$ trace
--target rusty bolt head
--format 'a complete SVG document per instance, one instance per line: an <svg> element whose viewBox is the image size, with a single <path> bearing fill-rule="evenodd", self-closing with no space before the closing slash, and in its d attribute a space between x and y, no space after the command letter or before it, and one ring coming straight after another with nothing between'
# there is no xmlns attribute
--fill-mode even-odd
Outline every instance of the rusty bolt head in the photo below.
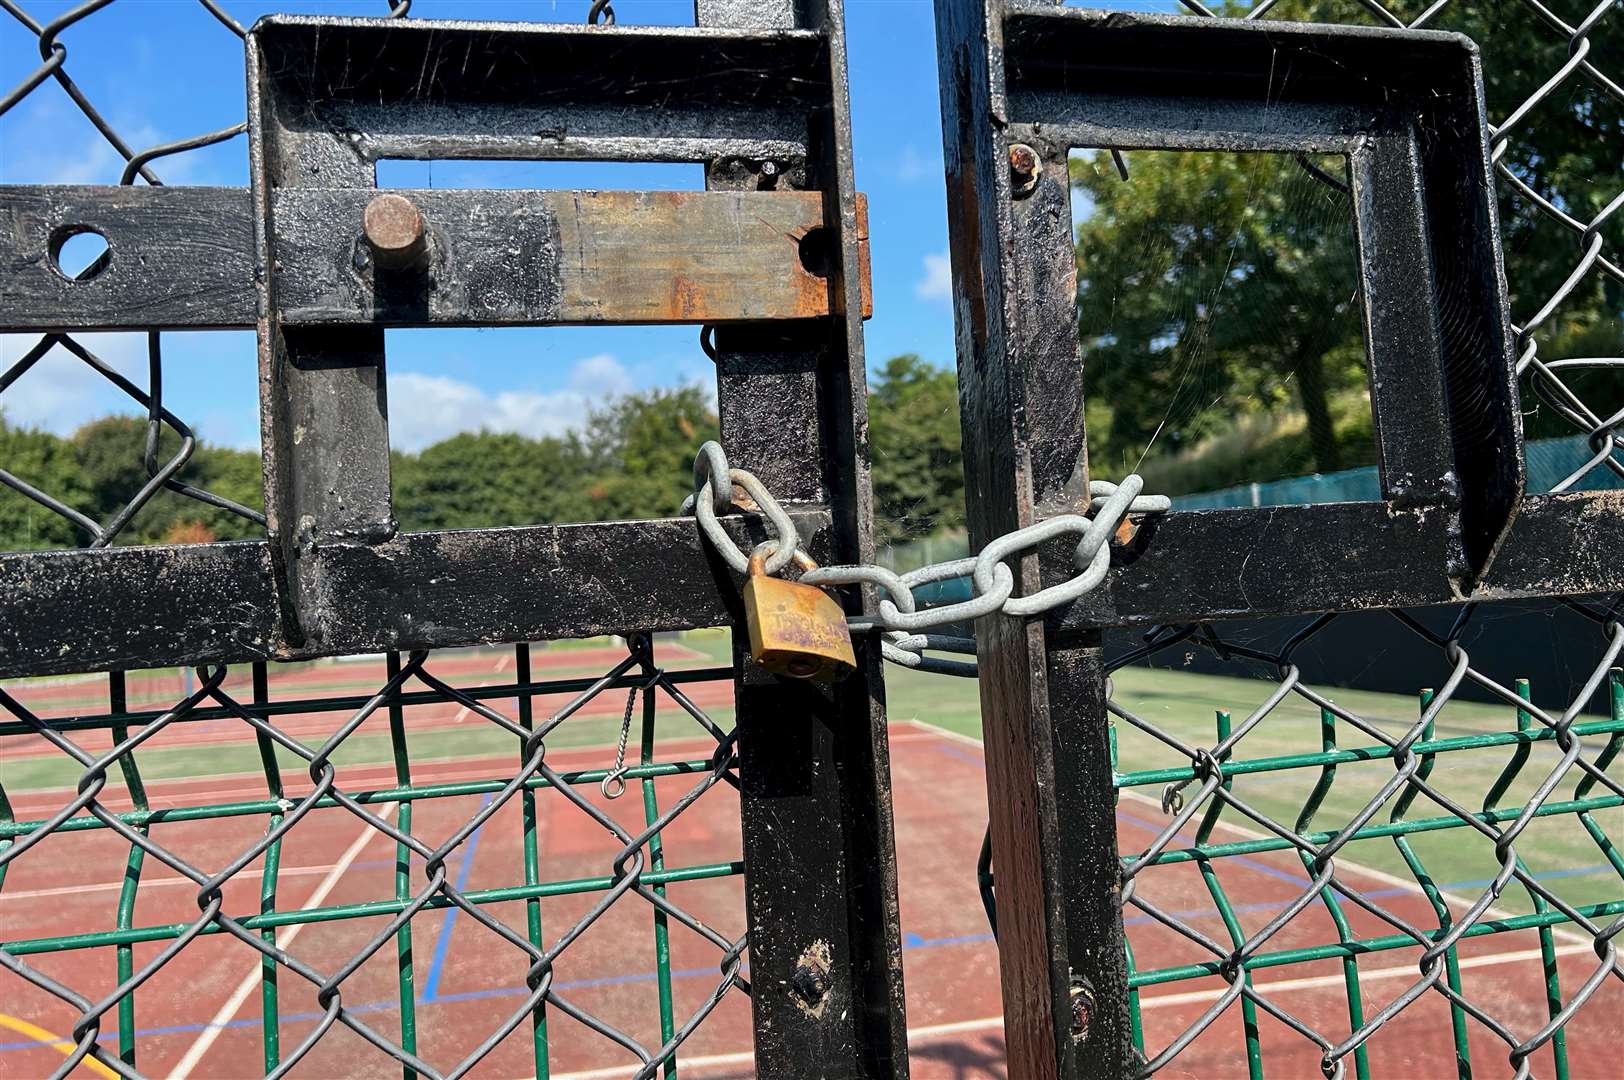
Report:
<svg viewBox="0 0 1624 1080"><path fill-rule="evenodd" d="M1035 187L1042 170L1041 160L1036 150L1028 144L1016 143L1009 147L1009 156L1012 184L1015 194L1020 195L1030 193Z"/></svg>
<svg viewBox="0 0 1624 1080"><path fill-rule="evenodd" d="M406 197L391 192L377 196L368 203L363 214L363 234L377 264L388 269L403 269L422 268L428 261L428 245L426 225L419 209Z"/></svg>
<svg viewBox="0 0 1624 1080"><path fill-rule="evenodd" d="M826 973L814 967L802 964L797 966L792 974L790 984L792 992L808 1007L815 1007L821 1004L829 989L829 981Z"/></svg>
<svg viewBox="0 0 1624 1080"><path fill-rule="evenodd" d="M1090 987L1084 983L1073 983L1070 988L1071 1023L1069 1033L1074 1042L1080 1044L1088 1040L1097 1004L1095 997Z"/></svg>

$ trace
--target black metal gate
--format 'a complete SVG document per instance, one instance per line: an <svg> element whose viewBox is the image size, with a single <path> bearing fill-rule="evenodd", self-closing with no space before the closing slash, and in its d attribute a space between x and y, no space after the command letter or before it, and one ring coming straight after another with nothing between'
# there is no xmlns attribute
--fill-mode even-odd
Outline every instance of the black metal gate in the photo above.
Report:
<svg viewBox="0 0 1624 1080"><path fill-rule="evenodd" d="M1521 136L1566 87L1589 88L1560 118L1615 138L1622 92L1596 42L1620 28L1613 0L1569 20L1533 0L1514 5L1549 76L1519 101L1485 99L1483 54L1460 36L1427 32L1467 6L1437 3L1409 16L1360 0L1361 28L1264 22L1273 0L1221 20L1104 13L1037 0L936 0L971 549L984 555L901 576L873 567L862 318L870 308L866 206L854 187L841 0L698 0L693 28L618 27L605 0L582 26L277 16L247 28L201 1L246 46L247 124L136 151L72 80L64 32L109 2L91 0L45 25L0 0L38 45L40 63L0 99L2 114L54 79L126 163L122 186L0 186L0 331L41 335L0 377L3 392L61 348L124 391L148 417L139 482L101 522L1 461L0 483L81 531L80 550L0 553L0 677L43 679L92 672L94 697L46 718L0 687L0 735L26 735L70 763L72 785L0 796L0 873L73 833L105 835L122 873L111 929L0 937L4 977L75 1011L57 1072L189 1075L233 1018L223 1010L177 1060L152 1059L136 1023L208 976L207 943L236 941L255 966L232 1000L259 992L264 1072L355 1067L345 1054L378 1051L407 1075L464 1075L527 1023L538 1076L549 1073L561 1023L620 1048L634 1076L676 1075L678 1049L745 991L757 1070L764 1076L904 1077L908 1055L881 658L971 675L920 650L977 651L991 816L982 880L998 939L1010 1077L1148 1076L1173 1062L1258 1076L1282 1044L1307 1053L1326 1075L1365 1074L1378 1030L1445 1016L1459 1075L1473 1075L1473 1039L1501 1043L1514 1073L1570 1072L1564 1034L1623 981L1624 899L1573 902L1528 864L1542 827L1562 824L1617 876L1624 714L1621 493L1568 490L1591 469L1624 474L1624 411L1586 398L1574 375L1624 365L1619 356L1541 356L1541 342L1576 289L1621 303L1616 176L1583 197L1542 186L1540 149ZM1070 152L1096 150L1131 184L1135 153L1166 149L1285 153L1352 207L1383 493L1379 502L1168 513L1132 479L1090 483ZM696 467L696 518L402 533L391 505L385 328L691 323L715 365L722 444ZM265 513L181 481L194 434L163 402L165 336L228 327L257 333ZM832 686L778 678L753 661L738 587L744 553L765 539L815 556L856 621L857 675ZM414 918L462 915L505 947L513 991L444 1063L419 1054ZM1301 648L1348 611L1391 611L1393 634L1435 660L1440 678L1413 718L1379 719L1307 685ZM380 160L497 159L702 163L706 192L379 190ZM1595 629L1557 703L1471 660L1471 629L1492 601L1548 598ZM1136 709L1113 690L1113 671L1194 648L1270 681L1262 701L1195 733ZM556 967L631 909L653 935L660 1012L644 1029L582 1004ZM253 739L265 791L167 808L146 793L148 749L212 723ZM368 836L393 846L393 897L286 899L282 844L336 818L363 831L334 865L335 883ZM504 735L512 758L477 779L440 780L412 759L406 709L450 705ZM142 507L164 490L264 527L264 540L115 547ZM1553 492L1524 492L1521 418L1532 400L1585 433L1595 456ZM1473 996L1471 946L1531 934L1544 988L1518 1016ZM608 849L589 874L548 880L537 859L541 799L562 800ZM385 677L354 692L272 692L269 663L378 652ZM161 186L164 157L247 134L252 182L246 189ZM738 791L740 857L691 864L665 840L684 813ZM568 767L561 724L626 693L613 768ZM463 873L480 829L507 807L522 831L523 864L496 886L471 886ZM913 611L913 586L972 576L976 641L921 634L943 615ZM1520 228L1572 238L1571 264L1545 295L1498 237L1514 212ZM607 669L547 678L529 642L615 634L627 640ZM1493 875L1455 896L1428 871L1419 833L1481 846ZM665 666L656 632L731 627L730 663ZM1272 968L1331 964L1337 1015L1295 1010ZM747 926L721 929L670 886L740 879ZM146 390L74 335L102 329L146 332ZM459 687L444 649L498 643L512 676ZM136 896L160 867L197 902L183 920L143 918ZM1508 708L1502 726L1457 732L1443 712L1469 683ZM671 949L679 940L706 953L705 994L677 1008ZM656 694L694 722L700 748L668 753L654 741ZM263 830L202 857L169 838L190 821L223 835L231 818ZM1193 979L1195 1018L1156 1025L1144 991ZM178 699L131 704L141 668L195 669ZM1233 869L1267 860L1284 893L1250 907L1235 900ZM322 922L366 929L359 948L292 949L292 936ZM1363 958L1411 951L1398 992L1375 996ZM1487 791L1465 794L1437 767L1496 754ZM1400 902L1348 851L1391 841ZM1309 778L1287 813L1235 781ZM1204 911L1168 905L1157 883L1196 872ZM376 734L392 767L351 773L345 748ZM1123 913L1186 950L1132 954ZM1288 753L1263 737L1296 711L1314 745ZM398 1023L356 996L383 963ZM70 274L63 245L92 231L108 251ZM1262 645L1222 620L1298 618ZM706 710L699 688L731 681L732 728ZM641 819L629 824L605 807L631 781L642 789ZM571 920L543 923L542 899L582 897ZM1127 740L1163 753L1155 767L1120 767ZM1350 792L1348 770L1373 762L1387 770L1376 784ZM1139 787L1160 819L1124 826ZM1321 153L1347 158L1346 183L1315 168ZM523 903L523 932L491 911ZM662 807L655 781L687 785Z"/></svg>
<svg viewBox="0 0 1624 1080"><path fill-rule="evenodd" d="M840 0L809 4L699 1L696 28L620 27L599 2L587 26L271 16L247 30L214 11L247 45L250 189L160 187L163 155L242 133L240 128L134 153L73 84L59 34L104 4L86 4L45 27L6 5L38 37L42 66L5 97L1 112L55 78L128 161L124 187L0 188L1 329L44 335L0 380L3 390L58 344L123 388L151 418L145 482L113 520L97 523L8 470L0 481L84 528L85 550L0 554L0 672L8 677L110 671L106 706L69 723L43 720L2 690L6 732L34 734L83 766L76 791L47 813L14 815L0 799L0 870L61 830L108 829L128 843L129 891L112 935L12 941L0 953L8 973L80 1010L60 1073L82 1061L129 1076L144 1070L132 1031L138 997L198 935L230 934L262 958L266 1071L292 1069L335 1028L347 1028L415 1073L438 1075L416 1052L410 955L412 916L439 907L461 912L508 943L522 995L447 1074L463 1074L521 1022L536 1029L536 1070L547 1075L547 1023L578 1021L658 1072L723 997L752 983L757 1060L764 1074L899 1075L906 1071L899 940L879 656L860 642L858 675L831 689L772 677L751 663L735 574L687 519L407 534L391 509L385 327L683 323L705 326L727 451L782 497L802 545L822 559L865 561L872 556L861 316L869 307L865 208L853 185ZM161 335L195 328L257 330L267 539L173 547L110 547L122 527L161 488L260 520L259 515L179 482L192 434L162 403ZM389 158L496 158L702 162L707 192L376 191L376 163ZM654 921L664 989L659 1042L645 1044L555 987L554 961L613 907L642 901ZM283 838L329 806L393 840L402 870L394 903L287 911L277 904L275 863ZM174 814L147 805L135 749L187 723L223 718L253 733L265 758L265 798ZM748 933L726 937L667 897L667 881L738 873L737 863L681 871L663 861L660 832L710 790L739 789ZM400 709L425 699L455 702L511 734L519 765L486 785L434 785L412 777ZM533 679L528 645L516 646L517 681L462 690L437 677L430 648L632 633L630 653L599 679ZM616 689L644 699L644 758L611 777L547 764L549 733L586 703ZM535 799L550 788L571 801L620 848L595 880L540 882L533 864ZM698 678L728 677L728 669L669 673L656 665L650 632L735 625L734 728L722 728L683 694ZM387 651L388 682L358 699L271 701L264 662ZM471 893L446 868L482 823L508 803L525 808L526 880ZM167 822L245 815L268 821L266 833L210 870L163 843ZM671 1013L667 939L690 932L716 947L716 989L690 1017ZM389 717L398 769L394 785L359 791L332 759L366 719ZM130 914L143 860L195 882L198 915L172 927L145 927ZM360 951L310 964L278 942L276 927L387 914ZM401 954L399 1030L370 1024L345 983L392 940ZM650 758L654 694L669 695L714 739L714 752L675 762ZM105 328L149 332L151 392L142 391L70 335ZM178 664L197 667L199 683L172 709L128 711L123 670ZM412 833L411 808L483 790L479 811L432 846ZM648 825L639 833L595 809L577 790L599 780L643 787ZM117 984L107 991L82 968L40 967L39 955L97 945L117 950ZM284 994L313 987L320 1021L298 1042L278 1036L277 980ZM260 916L236 918L222 906L235 875L266 857ZM541 928L537 898L585 890L599 899L574 926ZM108 254L73 277L57 261L67 239L89 230L106 239ZM277 718L328 709L349 717L310 746ZM654 806L653 778L695 772L696 784L662 812ZM528 935L503 926L483 905L521 898L531 907ZM278 749L307 765L312 787L287 798L276 762ZM135 805L117 812L97 799L113 769L122 769ZM531 713L540 693L579 695L545 722ZM88 752L73 732L110 731L111 750ZM184 440L173 460L155 455L160 427ZM735 542L762 539L737 515L724 521ZM231 664L252 668L252 687L233 687ZM116 1009L118 1045L101 1031Z"/></svg>
<svg viewBox="0 0 1624 1080"><path fill-rule="evenodd" d="M1592 110L1551 107L1545 122L1578 124L1605 141L1622 95L1590 49L1613 5L1598 5L1573 26L1536 3L1522 13L1524 38L1496 41L1493 64L1513 53L1551 53L1533 97L1499 103L1498 127L1485 121L1482 56L1465 37L1408 28L1447 25L1457 6L1438 3L1411 17L1365 2L1354 26L1307 26L1269 19L1274 3L1223 8L1247 21L1109 13L1020 0L939 0L937 8L971 550L1035 521L1089 506L1084 410L1090 360L1077 334L1078 271L1068 154L1079 147L1108 154L1128 185L1136 149L1346 154L1360 257L1359 282L1384 501L1175 513L1151 517L1118 543L1102 586L1041 620L986 616L977 626L1009 1072L1020 1077L1149 1074L1170 1063L1222 1018L1242 1013L1244 1032L1192 1067L1263 1074L1259 1016L1311 1049L1327 1076L1367 1072L1366 1043L1419 999L1446 1001L1461 1076L1472 1075L1471 1029L1504 1044L1514 1071L1568 1070L1561 1033L1604 983L1624 978L1615 947L1624 902L1573 905L1526 867L1516 845L1535 819L1557 815L1587 832L1616 872L1611 839L1593 815L1620 806L1618 679L1610 721L1579 721L1624 647L1615 594L1624 582L1624 508L1615 491L1524 494L1518 383L1588 436L1595 456L1564 488L1593 468L1621 472L1618 403L1587 404L1565 379L1620 359L1540 356L1552 316L1581 284L1616 298L1622 272L1603 232L1624 202L1611 177L1587 213L1549 192L1525 133L1539 105L1582 83L1600 103ZM1306 687L1295 654L1340 612L1462 604L1449 624L1395 609L1394 634L1438 656L1441 681L1414 719L1393 730ZM1481 602L1530 596L1561 598L1598 631L1556 706L1536 708L1510 675L1476 669L1462 643ZM1168 729L1113 699L1110 674L1126 664L1201 647L1276 686L1243 720L1220 711L1215 734ZM1546 965L1544 1016L1534 1024L1462 992L1459 943L1534 927ZM1540 231L1572 234L1572 268L1553 295L1519 296L1523 325L1511 325L1498 249L1498 192ZM1440 755L1555 743L1520 806L1499 805L1528 756L1520 750L1478 805L1431 772ZM1493 852L1496 873L1464 898L1443 895L1406 837L1440 829ZM1342 961L1347 1015L1305 1019L1253 975L1318 960ZM1370 895L1345 846L1378 837L1396 842L1430 920L1421 926ZM1274 850L1301 858L1301 881L1247 922L1221 885L1248 857ZM1189 1020L1146 1038L1139 988L1213 976L1222 980ZM1464 681L1507 703L1506 731L1440 739L1434 722ZM1231 790L1237 776L1321 769L1294 822ZM1250 752L1260 732L1302 704L1320 715L1320 751L1291 755ZM1117 796L1145 784L1164 789L1151 839L1118 853ZM1402 993L1361 992L1357 957L1407 947L1421 953ZM1122 911L1164 928L1194 955L1186 964L1125 953ZM1024 561L1017 579L1027 593L1071 579L1083 561L1058 540ZM1392 772L1352 804L1320 812L1339 764L1390 761ZM1219 618L1312 614L1266 648L1227 638ZM1153 890L1193 864L1205 879L1204 911L1171 911ZM1112 750L1130 734L1154 740L1171 767L1116 773ZM1577 984L1558 976L1551 927L1566 927L1594 953ZM1134 646L1106 660L1105 629L1134 628ZM1306 946L1282 948L1282 931L1317 919ZM1511 892L1527 897L1530 913L1511 916L1494 905ZM1338 749L1338 726L1362 745Z"/></svg>

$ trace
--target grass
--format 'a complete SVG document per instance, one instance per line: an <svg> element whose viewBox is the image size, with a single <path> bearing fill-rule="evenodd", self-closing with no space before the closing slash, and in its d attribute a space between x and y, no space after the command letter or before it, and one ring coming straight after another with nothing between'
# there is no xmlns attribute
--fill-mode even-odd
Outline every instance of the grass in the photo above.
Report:
<svg viewBox="0 0 1624 1080"><path fill-rule="evenodd" d="M1189 745L1212 745L1216 740L1215 711L1223 708L1239 726L1275 687L1272 681L1130 667L1114 675L1114 698L1124 709ZM1547 874L1558 893L1576 904L1617 900L1624 892L1618 874L1599 868L1607 857L1571 814L1534 820L1516 847L1534 873ZM887 670L887 699L892 722L919 720L977 739L982 733L976 683L892 667ZM1490 843L1471 829L1451 829L1412 836L1413 848L1437 883L1472 893L1499 868ZM142 774L151 780L258 772L262 764L250 740L203 746L164 745L162 736L139 752ZM1241 740L1232 761L1320 751L1320 718L1310 703L1292 694ZM408 742L414 763L517 754L516 739L490 725L472 721L454 728L412 729L408 710ZM1462 806L1476 810L1514 755L1512 746L1437 754L1430 780ZM1238 776L1232 791L1262 812L1290 827L1321 773L1312 767ZM1342 764L1312 827L1332 831L1352 817L1394 770L1390 759ZM1407 728L1420 707L1417 699L1401 695L1328 689L1325 694L1395 736ZM7 759L0 767L8 793L71 786L78 780L79 766L62 756ZM1187 758L1129 722L1117 721L1118 773L1188 766ZM1438 717L1436 738L1516 729L1515 709L1499 705L1451 701ZM548 740L550 748L604 746L603 768L610 765L619 716L570 718ZM340 768L393 760L386 719L381 713L341 745L333 759ZM1526 762L1497 805L1519 806L1558 761L1559 749L1551 741L1532 745ZM1359 841L1344 849L1346 859L1411 880L1413 876L1391 838ZM682 644L703 654L703 663L726 663L730 646L724 631L686 635ZM661 735L686 736L700 730L668 704L661 712ZM333 665L333 681L322 681L323 692L359 692L368 685L347 675L343 665ZM1624 807L1599 810L1595 820L1612 835L1624 835ZM1338 741L1343 748L1378 745L1373 739L1338 722ZM1407 811L1411 819L1445 816L1450 812L1422 796ZM1513 884L1501 906L1520 912L1529 908L1525 892ZM1560 784L1551 798L1571 798L1577 775ZM1223 821L1257 829L1234 810L1227 810ZM1159 820L1160 810L1140 803L1133 813ZM283 752L282 767L302 772L303 762ZM709 710L724 727L731 719L731 707ZM1139 786L1140 793L1159 799L1163 783ZM1586 756L1593 759L1602 742L1595 737L1586 743ZM1535 699L1550 709L1561 703L1542 699L1536 686ZM1392 802L1372 822L1388 821ZM550 673L582 674L574 665ZM1218 839L1236 839L1238 834L1221 830Z"/></svg>
<svg viewBox="0 0 1624 1080"><path fill-rule="evenodd" d="M1183 450L1169 453L1158 451L1145 457L1136 470L1144 477L1147 491L1175 495L1212 491L1247 483L1288 479L1318 472L1304 413L1294 408L1242 413L1231 426ZM1367 391L1359 389L1332 394L1328 402L1343 469L1375 464L1376 458L1371 408ZM1126 471L1136 463L1131 460L1107 464L1102 454L1101 468L1110 473L1114 464Z"/></svg>
<svg viewBox="0 0 1624 1080"><path fill-rule="evenodd" d="M1114 674L1114 700L1126 710L1191 746L1216 743L1216 710L1226 709L1237 727L1276 687L1272 681L1128 667ZM1573 873L1605 865L1607 858L1573 815L1536 819L1515 846L1533 873L1553 875L1547 885L1570 902L1581 904L1617 900L1624 895L1624 882L1612 871ZM978 739L982 734L973 683L893 669L886 676L891 719L917 718ZM1474 895L1499 867L1489 840L1471 829L1452 829L1412 835L1411 846L1435 881ZM1240 741L1232 761L1320 751L1319 713L1309 702L1292 694ZM1437 754L1429 782L1462 806L1476 811L1513 756L1513 746ZM1291 827L1321 773L1317 767L1236 776L1231 791L1273 819ZM1394 771L1390 759L1342 764L1311 827L1330 832L1350 820ZM1322 693L1395 737L1419 716L1419 699L1401 695L1323 688ZM1133 725L1117 720L1117 770L1122 774L1189 765L1186 757ZM1437 717L1436 738L1515 730L1517 712L1508 706L1453 701ZM1533 744L1528 759L1497 805L1503 808L1520 806L1561 757L1554 741ZM1391 838L1357 841L1344 849L1345 859L1413 881L1413 876ZM1613 837L1624 836L1624 806L1597 811L1595 820ZM1443 817L1451 812L1422 795L1408 809L1408 819ZM1373 739L1338 722L1340 747L1379 746ZM1516 912L1531 910L1525 891L1513 883L1500 906ZM1230 808L1220 820L1261 833L1261 828ZM1553 791L1552 800L1571 798L1579 777L1576 772ZM1161 811L1141 804L1132 812L1158 821ZM1594 738L1585 743L1585 755L1592 760L1604 741ZM1157 783L1136 789L1158 800L1164 785ZM1394 803L1389 802L1371 824L1386 823ZM1214 836L1220 843L1240 836L1222 829ZM1534 692L1542 707L1559 709L1561 704L1542 699Z"/></svg>

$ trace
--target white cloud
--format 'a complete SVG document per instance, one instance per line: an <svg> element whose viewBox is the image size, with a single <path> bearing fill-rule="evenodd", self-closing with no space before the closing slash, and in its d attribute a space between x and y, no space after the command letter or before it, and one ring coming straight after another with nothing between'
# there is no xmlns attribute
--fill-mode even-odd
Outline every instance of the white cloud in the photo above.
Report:
<svg viewBox="0 0 1624 1080"><path fill-rule="evenodd" d="M896 160L891 164L890 173L901 184L908 185L916 183L931 177L939 177L942 172L940 158L928 158L920 153L912 143L904 145Z"/></svg>
<svg viewBox="0 0 1624 1080"><path fill-rule="evenodd" d="M12 426L39 428L67 436L86 422L109 414L141 411L137 402L80 359L57 344L0 394L0 414ZM142 389L146 387L146 336L134 333L78 333L73 339ZM8 370L38 343L40 336L29 334L0 334L0 370Z"/></svg>
<svg viewBox="0 0 1624 1080"><path fill-rule="evenodd" d="M589 408L610 397L635 391L638 383L612 354L596 354L575 362L564 387L556 391L506 390L491 392L453 377L405 372L390 372L388 386L391 443L397 448L413 452L459 432L485 430L517 433L532 437L557 436L582 426ZM74 355L57 345L0 394L0 415L12 426L41 428L65 437L89 421L111 414L140 413L140 405ZM252 450L258 447L257 417L252 409L236 410L224 405L191 410L175 406L209 442ZM143 389L147 386L145 335L133 333L80 333L74 339ZM4 372L39 341L37 335L0 334L0 372Z"/></svg>
<svg viewBox="0 0 1624 1080"><path fill-rule="evenodd" d="M915 295L922 299L943 300L950 298L952 287L950 256L945 252L924 255L922 275L915 285Z"/></svg>
<svg viewBox="0 0 1624 1080"><path fill-rule="evenodd" d="M610 354L597 354L576 362L565 388L555 391L506 390L490 393L470 383L450 377L406 372L391 374L388 379L390 438L395 448L413 452L460 432L481 430L519 434L534 438L561 435L582 425L589 407L610 396L630 392L635 385L624 367Z"/></svg>
<svg viewBox="0 0 1624 1080"><path fill-rule="evenodd" d="M119 179L127 162L67 97L52 93L34 93L7 118L13 125L7 139L22 150L0 157L0 178L9 183L52 184L115 184ZM172 134L127 114L113 117L113 126L136 153L182 135L199 134L194 129ZM157 158L147 166L168 184L198 183L196 151Z"/></svg>
<svg viewBox="0 0 1624 1080"><path fill-rule="evenodd" d="M569 386L572 390L597 398L627 394L635 389L633 378L613 355L605 353L589 356L577 362L571 373Z"/></svg>

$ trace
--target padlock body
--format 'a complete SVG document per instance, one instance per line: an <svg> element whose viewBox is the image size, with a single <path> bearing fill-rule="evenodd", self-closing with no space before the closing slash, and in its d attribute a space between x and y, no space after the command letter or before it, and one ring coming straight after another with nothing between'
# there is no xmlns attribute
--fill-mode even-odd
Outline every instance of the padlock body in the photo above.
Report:
<svg viewBox="0 0 1624 1080"><path fill-rule="evenodd" d="M828 682L844 678L855 669L856 661L844 611L832 597L816 587L756 573L747 577L742 593L753 659L765 669L779 674Z"/></svg>

